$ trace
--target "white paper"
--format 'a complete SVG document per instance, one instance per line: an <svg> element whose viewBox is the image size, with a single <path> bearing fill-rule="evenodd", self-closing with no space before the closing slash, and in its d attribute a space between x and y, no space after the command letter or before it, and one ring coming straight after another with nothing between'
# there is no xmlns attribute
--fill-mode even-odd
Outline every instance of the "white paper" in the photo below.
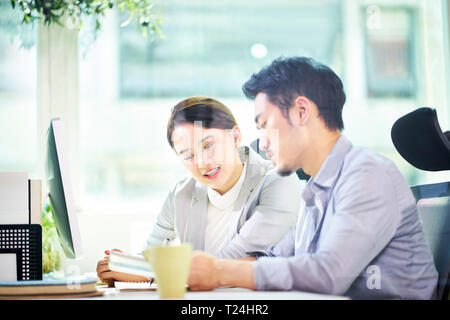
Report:
<svg viewBox="0 0 450 320"><path fill-rule="evenodd" d="M152 289L157 289L157 285L156 283L144 282L125 282L115 281L114 283L114 287L120 290L127 290Z"/></svg>
<svg viewBox="0 0 450 320"><path fill-rule="evenodd" d="M14 253L0 253L0 281L17 281L17 271L16 254Z"/></svg>
<svg viewBox="0 0 450 320"><path fill-rule="evenodd" d="M27 173L15 172L0 172L0 224L29 224L28 193L28 177Z"/></svg>

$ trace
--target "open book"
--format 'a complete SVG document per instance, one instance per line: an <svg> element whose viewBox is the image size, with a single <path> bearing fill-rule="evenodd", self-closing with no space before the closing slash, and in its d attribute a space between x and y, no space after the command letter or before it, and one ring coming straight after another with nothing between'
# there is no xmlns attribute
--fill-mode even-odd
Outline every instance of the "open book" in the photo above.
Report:
<svg viewBox="0 0 450 320"><path fill-rule="evenodd" d="M132 255L121 252L111 251L109 257L108 265L110 270L125 273L138 275L146 277L150 279L154 277L154 273L152 271L149 262L145 261L144 257L137 255Z"/></svg>
<svg viewBox="0 0 450 320"><path fill-rule="evenodd" d="M111 251L109 257L108 265L110 270L131 274L143 276L150 279L155 277L151 269L150 264L141 256L136 255L132 255L121 252ZM114 286L120 290L154 290L157 288L156 284L150 282L127 282L115 281Z"/></svg>

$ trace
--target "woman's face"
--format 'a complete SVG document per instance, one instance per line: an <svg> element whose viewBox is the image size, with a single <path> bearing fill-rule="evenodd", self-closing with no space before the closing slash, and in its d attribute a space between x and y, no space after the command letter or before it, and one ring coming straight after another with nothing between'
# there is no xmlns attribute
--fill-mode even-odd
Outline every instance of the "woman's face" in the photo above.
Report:
<svg viewBox="0 0 450 320"><path fill-rule="evenodd" d="M196 124L189 123L185 123L176 126L172 134L172 139L175 151L185 167L193 176L198 181L203 184L212 188L222 194L226 192L236 183L240 176L242 169L242 164L236 150L240 144L241 136L239 128L235 127L230 130L210 128L204 128Z"/></svg>

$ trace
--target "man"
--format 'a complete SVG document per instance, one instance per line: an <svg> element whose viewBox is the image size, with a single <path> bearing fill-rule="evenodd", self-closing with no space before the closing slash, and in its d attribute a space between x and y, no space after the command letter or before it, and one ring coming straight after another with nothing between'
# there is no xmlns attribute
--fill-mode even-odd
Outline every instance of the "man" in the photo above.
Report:
<svg viewBox="0 0 450 320"><path fill-rule="evenodd" d="M340 133L343 128L342 113L345 97L341 80L331 69L309 58L295 57L275 60L244 84L243 89L246 96L254 100L257 126L261 133L260 146L277 166L279 175L288 175L301 167L311 178L301 195L302 204L296 227L262 257L243 260L220 260L199 252L194 253L188 286L194 290L208 290L221 286L233 286L261 290L295 290L347 296L357 299L432 299L437 281L437 273L430 253L427 247L413 196L405 180L391 161L366 149L355 147Z"/></svg>

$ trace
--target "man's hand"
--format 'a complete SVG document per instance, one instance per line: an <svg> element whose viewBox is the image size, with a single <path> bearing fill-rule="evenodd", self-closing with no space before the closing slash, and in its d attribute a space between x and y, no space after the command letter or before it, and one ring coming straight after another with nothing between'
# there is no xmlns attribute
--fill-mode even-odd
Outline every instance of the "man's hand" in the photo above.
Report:
<svg viewBox="0 0 450 320"><path fill-rule="evenodd" d="M254 280L253 267L252 262L256 260L254 257L250 257L238 260L222 259L218 259L199 251L194 251L192 256L191 267L188 282L189 288L194 291L203 291L212 290L219 287L226 286L241 287L255 290L256 286Z"/></svg>
<svg viewBox="0 0 450 320"><path fill-rule="evenodd" d="M189 288L194 291L206 291L211 290L220 286L217 265L218 260L215 258L200 251L193 251L190 272L188 282Z"/></svg>

